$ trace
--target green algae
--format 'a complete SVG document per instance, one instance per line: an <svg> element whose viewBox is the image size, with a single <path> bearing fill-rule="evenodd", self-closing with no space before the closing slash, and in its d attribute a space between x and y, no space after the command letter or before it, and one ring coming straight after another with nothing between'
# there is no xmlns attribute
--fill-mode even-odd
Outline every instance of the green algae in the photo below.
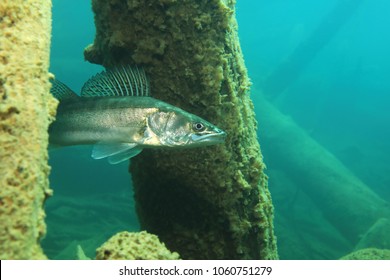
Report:
<svg viewBox="0 0 390 280"><path fill-rule="evenodd" d="M273 232L273 208L256 133L257 126L249 93L250 83L244 63L237 34L237 25L234 15L234 1L168 1L150 0L147 5L140 1L125 1L115 0L107 1L93 0L97 33L94 43L85 49L85 58L91 62L109 66L120 64L134 64L143 65L150 77L153 96L168 102L200 116L219 126L229 134L223 145L191 150L169 151L146 151L132 160L130 169L134 183L136 206L141 225L147 231L158 235L170 250L177 251L183 259L277 259L276 239Z"/></svg>
<svg viewBox="0 0 390 280"><path fill-rule="evenodd" d="M383 249L369 248L365 248L367 249L363 249L355 251L341 258L341 260L390 260L390 250Z"/></svg>
<svg viewBox="0 0 390 280"><path fill-rule="evenodd" d="M96 258L99 260L125 260L123 259L132 260L176 260L180 259L179 255L175 252L170 252L163 243L161 243L156 235L150 234L145 231L137 232L138 233L122 231L116 234L96 250L97 254Z"/></svg>

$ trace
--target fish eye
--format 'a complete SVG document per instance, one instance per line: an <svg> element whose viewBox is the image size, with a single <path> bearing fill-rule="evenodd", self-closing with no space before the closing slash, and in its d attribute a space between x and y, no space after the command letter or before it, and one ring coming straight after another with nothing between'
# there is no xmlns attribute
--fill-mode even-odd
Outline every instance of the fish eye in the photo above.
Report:
<svg viewBox="0 0 390 280"><path fill-rule="evenodd" d="M201 132L205 130L206 128L206 127L203 123L199 122L195 123L193 123L192 128L193 126L193 130L197 132Z"/></svg>

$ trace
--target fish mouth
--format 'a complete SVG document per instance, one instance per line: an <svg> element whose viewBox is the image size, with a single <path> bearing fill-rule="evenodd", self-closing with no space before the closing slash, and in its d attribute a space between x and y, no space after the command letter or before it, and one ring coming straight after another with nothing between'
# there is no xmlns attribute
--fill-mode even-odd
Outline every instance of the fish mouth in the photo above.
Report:
<svg viewBox="0 0 390 280"><path fill-rule="evenodd" d="M204 145L212 145L222 143L224 142L226 138L226 134L224 131L220 130L219 131L208 134L202 135L198 135L194 134L191 136L191 140L195 143L203 146Z"/></svg>

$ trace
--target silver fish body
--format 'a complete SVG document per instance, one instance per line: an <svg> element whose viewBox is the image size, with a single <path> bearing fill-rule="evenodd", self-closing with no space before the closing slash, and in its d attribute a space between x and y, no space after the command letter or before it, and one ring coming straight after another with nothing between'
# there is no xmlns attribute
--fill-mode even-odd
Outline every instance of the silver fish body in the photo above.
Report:
<svg viewBox="0 0 390 280"><path fill-rule="evenodd" d="M73 98L62 101L58 107L56 121L49 127L50 143L59 146L104 143L133 143L145 147L193 147L217 144L223 142L226 134L220 129L199 117L184 111L174 106L151 97L103 97Z"/></svg>
<svg viewBox="0 0 390 280"><path fill-rule="evenodd" d="M145 148L186 148L199 147L221 143L225 140L226 133L214 125L199 117L167 103L150 97L148 80L143 70L136 67L120 67L97 74L85 83L80 96L76 94L64 84L57 80L53 80L52 94L61 101L57 110L56 120L49 127L49 138L51 146L94 145L92 155L94 159L108 158L110 163L115 164L135 156Z"/></svg>

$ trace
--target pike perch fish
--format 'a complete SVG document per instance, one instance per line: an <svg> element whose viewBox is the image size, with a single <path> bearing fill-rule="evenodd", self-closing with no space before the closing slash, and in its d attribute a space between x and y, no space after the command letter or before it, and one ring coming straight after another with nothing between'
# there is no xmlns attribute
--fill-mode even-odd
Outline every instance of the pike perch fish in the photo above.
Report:
<svg viewBox="0 0 390 280"><path fill-rule="evenodd" d="M148 79L143 68L126 66L122 66L101 72L90 79L83 86L80 96L74 93L69 87L57 80L52 80L52 93L60 102L57 111L56 119L49 127L49 138L51 146L93 145L92 158L97 159L108 158L109 163L114 164L127 160L137 155L145 148L187 148L208 146L224 142L226 133L214 125L199 117L174 106L151 97Z"/></svg>

